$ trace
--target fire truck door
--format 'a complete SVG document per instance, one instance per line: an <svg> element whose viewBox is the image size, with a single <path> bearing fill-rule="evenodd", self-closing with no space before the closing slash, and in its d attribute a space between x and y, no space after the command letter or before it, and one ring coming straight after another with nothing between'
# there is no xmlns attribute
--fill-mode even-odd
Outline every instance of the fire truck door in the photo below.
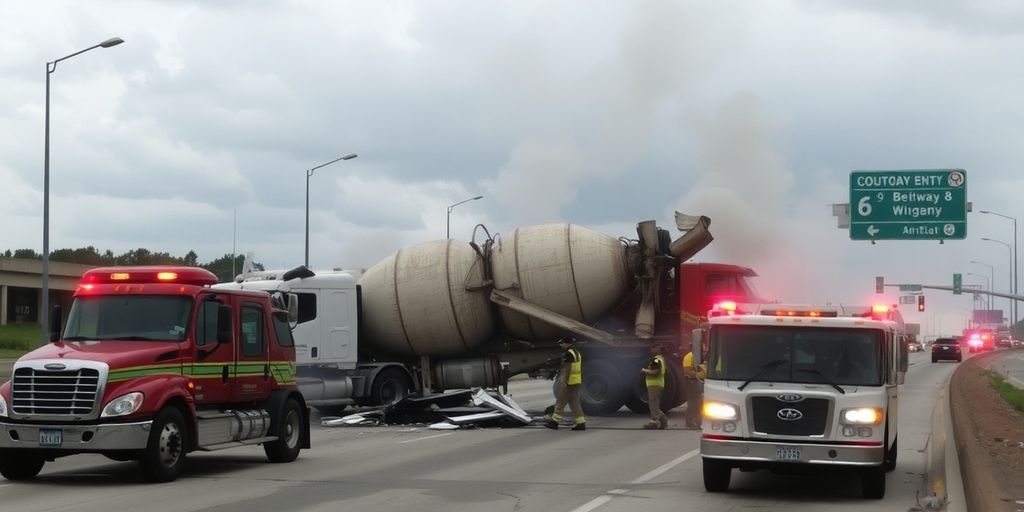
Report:
<svg viewBox="0 0 1024 512"><path fill-rule="evenodd" d="M230 401L233 383L232 375L235 363L235 344L234 313L230 296L221 296L211 293L200 295L198 303L194 351L190 374L196 386L195 397L198 404L211 403L222 403ZM225 323L218 334L218 321Z"/></svg>
<svg viewBox="0 0 1024 512"><path fill-rule="evenodd" d="M272 384L269 357L268 336L271 319L267 317L263 308L259 303L251 302L243 302L240 309L239 340L235 370L235 398L239 400L261 400L268 397Z"/></svg>

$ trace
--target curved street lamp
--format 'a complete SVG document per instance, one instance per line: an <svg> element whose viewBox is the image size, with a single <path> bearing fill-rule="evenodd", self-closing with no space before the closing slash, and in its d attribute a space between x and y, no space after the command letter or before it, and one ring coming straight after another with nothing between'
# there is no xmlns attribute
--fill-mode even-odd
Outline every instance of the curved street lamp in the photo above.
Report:
<svg viewBox="0 0 1024 512"><path fill-rule="evenodd" d="M310 178L316 170L339 161L355 159L358 155L354 153L348 154L312 168L306 171L306 193L305 216L305 251L304 264L308 269L309 265L309 182Z"/></svg>
<svg viewBox="0 0 1024 512"><path fill-rule="evenodd" d="M1013 289L1013 295L1019 295L1019 278L1017 252L1017 242L1018 238L1017 227L1017 218L988 210L980 210L980 213L993 215L1013 221L1013 267L1012 273ZM1019 320L1018 305L1018 301L1014 300L1013 305L1012 322L1014 326Z"/></svg>
<svg viewBox="0 0 1024 512"><path fill-rule="evenodd" d="M990 272L990 281L989 279L990 286L989 291L993 291L992 287L993 287L995 283L994 272L994 266L980 261L972 260L969 263L985 266L989 268ZM987 298L988 305L988 309L992 309L993 298L990 294Z"/></svg>
<svg viewBox="0 0 1024 512"><path fill-rule="evenodd" d="M483 195L479 195L468 199L463 200L448 206L447 211L447 219L446 238L450 240L450 216L452 212L455 207L468 202L477 200L482 199Z"/></svg>
<svg viewBox="0 0 1024 512"><path fill-rule="evenodd" d="M46 63L46 75L44 155L43 227L42 281L41 304L39 317L43 335L43 343L48 342L50 333L49 304L49 168L50 98L50 75L54 73L58 63L97 48L109 48L125 42L119 37L113 37L95 45Z"/></svg>

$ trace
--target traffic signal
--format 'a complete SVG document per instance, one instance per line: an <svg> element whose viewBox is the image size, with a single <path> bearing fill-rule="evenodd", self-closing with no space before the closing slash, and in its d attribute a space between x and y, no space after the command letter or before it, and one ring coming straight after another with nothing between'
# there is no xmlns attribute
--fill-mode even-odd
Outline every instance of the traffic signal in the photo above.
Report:
<svg viewBox="0 0 1024 512"><path fill-rule="evenodd" d="M958 295L962 294L962 274L958 273L953 273L953 294Z"/></svg>
<svg viewBox="0 0 1024 512"><path fill-rule="evenodd" d="M925 310L925 297L924 295L920 295L919 294L917 304L919 313L920 312L924 312Z"/></svg>
<svg viewBox="0 0 1024 512"><path fill-rule="evenodd" d="M879 294L884 293L884 276L876 276L875 280L876 288L876 293Z"/></svg>

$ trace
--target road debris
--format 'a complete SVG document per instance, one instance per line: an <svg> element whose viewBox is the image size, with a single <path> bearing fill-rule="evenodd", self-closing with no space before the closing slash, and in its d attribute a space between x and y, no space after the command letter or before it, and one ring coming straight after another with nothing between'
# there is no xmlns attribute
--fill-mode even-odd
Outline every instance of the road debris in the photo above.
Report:
<svg viewBox="0 0 1024 512"><path fill-rule="evenodd" d="M382 408L364 410L342 417L325 417L321 419L321 426L330 427L394 425L425 424L434 430L453 430L463 428L488 427L517 427L531 424L534 419L517 404L511 397L492 390L476 389L474 390L459 390L425 396L419 395L410 395L395 403Z"/></svg>

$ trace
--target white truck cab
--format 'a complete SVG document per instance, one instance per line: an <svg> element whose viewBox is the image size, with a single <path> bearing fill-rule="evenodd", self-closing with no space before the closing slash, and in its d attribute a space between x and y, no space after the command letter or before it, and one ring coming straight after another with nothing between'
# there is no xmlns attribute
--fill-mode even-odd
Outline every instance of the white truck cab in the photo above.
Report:
<svg viewBox="0 0 1024 512"><path fill-rule="evenodd" d="M701 451L705 488L711 492L727 491L732 469L790 471L830 469L861 473L863 497L878 499L884 497L886 472L895 468L897 452L898 386L902 383L907 367L907 348L902 320L897 309L884 306L847 308L778 305L738 305L730 303L717 305L710 313L706 330L694 330L694 365L705 363L707 371L704 387Z"/></svg>

